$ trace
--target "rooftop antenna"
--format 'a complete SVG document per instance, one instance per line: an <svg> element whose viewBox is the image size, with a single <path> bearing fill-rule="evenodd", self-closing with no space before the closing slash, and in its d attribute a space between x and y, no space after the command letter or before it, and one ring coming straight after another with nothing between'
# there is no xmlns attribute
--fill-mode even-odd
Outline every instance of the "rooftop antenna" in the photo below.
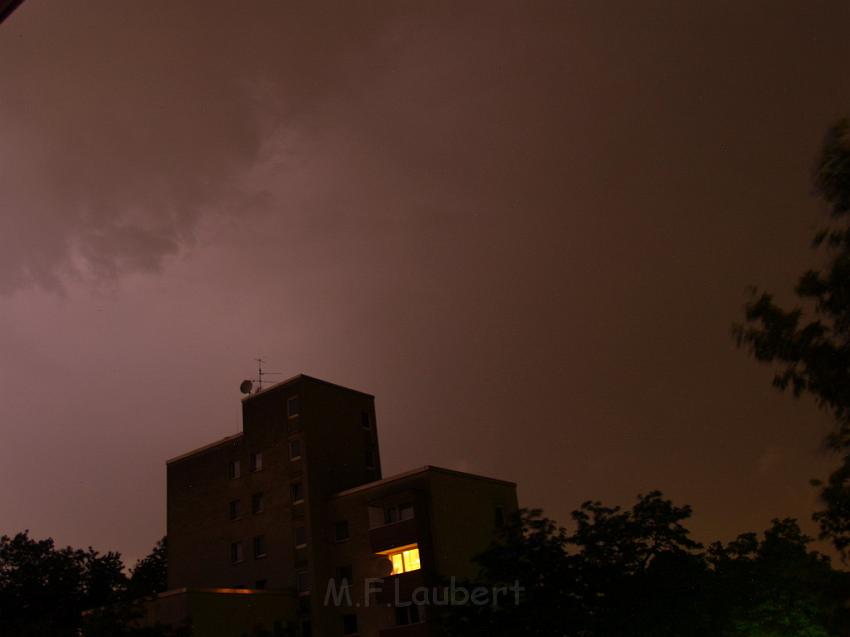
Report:
<svg viewBox="0 0 850 637"><path fill-rule="evenodd" d="M253 359L258 363L258 369L257 378L243 380L240 386L240 391L244 394L249 394L252 392L255 381L257 384L256 392L261 391L265 377L271 375L279 375L281 372L268 372L263 369L263 363L268 362L261 357Z"/></svg>

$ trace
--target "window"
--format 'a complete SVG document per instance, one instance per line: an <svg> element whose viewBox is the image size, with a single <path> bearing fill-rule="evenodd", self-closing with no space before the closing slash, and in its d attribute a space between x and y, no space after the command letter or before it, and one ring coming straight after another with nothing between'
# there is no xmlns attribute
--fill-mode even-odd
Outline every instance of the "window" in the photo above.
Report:
<svg viewBox="0 0 850 637"><path fill-rule="evenodd" d="M255 536L253 539L253 546L254 558L256 559L265 557L267 555L264 536Z"/></svg>
<svg viewBox="0 0 850 637"><path fill-rule="evenodd" d="M366 449L365 454L365 464L366 468L370 469L374 469L375 465L374 451L371 449Z"/></svg>
<svg viewBox="0 0 850 637"><path fill-rule="evenodd" d="M343 635L354 635L358 634L358 629L357 614L349 614L343 616Z"/></svg>
<svg viewBox="0 0 850 637"><path fill-rule="evenodd" d="M400 626L419 623L421 621L420 616L419 607L413 603L412 605L404 607L396 607L396 625Z"/></svg>
<svg viewBox="0 0 850 637"><path fill-rule="evenodd" d="M292 461L300 459L301 455L301 439L294 439L289 441L289 456Z"/></svg>
<svg viewBox="0 0 850 637"><path fill-rule="evenodd" d="M494 526L496 529L500 529L504 527L505 523L504 508L501 506L496 506L494 510Z"/></svg>
<svg viewBox="0 0 850 637"><path fill-rule="evenodd" d="M241 500L234 500L229 502L229 519L234 520L238 519L241 515Z"/></svg>
<svg viewBox="0 0 850 637"><path fill-rule="evenodd" d="M295 548L302 548L307 546L307 541L306 528L302 526L299 526L294 528Z"/></svg>
<svg viewBox="0 0 850 637"><path fill-rule="evenodd" d="M335 523L335 540L338 542L344 541L349 539L349 528L347 520L342 520Z"/></svg>
<svg viewBox="0 0 850 637"><path fill-rule="evenodd" d="M421 569L418 545L413 544L391 552L383 553L392 562L392 570L391 575L395 575Z"/></svg>
<svg viewBox="0 0 850 637"><path fill-rule="evenodd" d="M256 493L252 495L251 509L252 507L252 514L258 514L264 511L264 493Z"/></svg>
<svg viewBox="0 0 850 637"><path fill-rule="evenodd" d="M241 542L235 542L231 544L230 549L231 562L236 563L242 562L244 558L243 553L243 548Z"/></svg>
<svg viewBox="0 0 850 637"><path fill-rule="evenodd" d="M228 467L228 477L231 479L237 479L241 477L240 460L234 460L229 462Z"/></svg>
<svg viewBox="0 0 850 637"><path fill-rule="evenodd" d="M287 414L288 418L294 418L300 415L300 402L298 396L292 396L287 399Z"/></svg>
<svg viewBox="0 0 850 637"><path fill-rule="evenodd" d="M310 621L304 621L301 625L301 633L302 637L312 637L312 627Z"/></svg>
<svg viewBox="0 0 850 637"><path fill-rule="evenodd" d="M266 589L267 585L267 580L263 579L259 580L257 580L255 584L255 589L258 590L262 590Z"/></svg>
<svg viewBox="0 0 850 637"><path fill-rule="evenodd" d="M309 594L310 590L309 581L309 576L308 571L298 571L296 574L296 589L299 595L304 595Z"/></svg>
<svg viewBox="0 0 850 637"><path fill-rule="evenodd" d="M252 472L257 472L262 470L263 466L263 460L262 453L252 453L250 456L250 467Z"/></svg>
<svg viewBox="0 0 850 637"><path fill-rule="evenodd" d="M293 505L304 501L304 488L302 482L295 482L290 485L291 500L292 500Z"/></svg>
<svg viewBox="0 0 850 637"><path fill-rule="evenodd" d="M384 511L385 524L392 524L400 521L412 519L414 518L414 512L413 505L408 503L387 507Z"/></svg>
<svg viewBox="0 0 850 637"><path fill-rule="evenodd" d="M369 412L361 412L361 423L363 428L367 430L371 429L371 416Z"/></svg>
<svg viewBox="0 0 850 637"><path fill-rule="evenodd" d="M336 575L335 580L340 588L346 588L350 586L353 581L353 570L351 566L341 566L336 569Z"/></svg>

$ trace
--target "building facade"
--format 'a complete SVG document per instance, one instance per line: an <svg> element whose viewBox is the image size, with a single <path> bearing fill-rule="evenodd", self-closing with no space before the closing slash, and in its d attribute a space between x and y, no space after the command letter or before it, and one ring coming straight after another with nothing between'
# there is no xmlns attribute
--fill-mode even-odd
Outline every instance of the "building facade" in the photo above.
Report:
<svg viewBox="0 0 850 637"><path fill-rule="evenodd" d="M167 524L170 591L242 596L246 604L251 596L281 595L280 617L263 615L267 630L287 628L304 637L351 635L393 637L434 634L435 608L409 603L416 590L435 589L451 577L462 579L476 574L472 558L492 542L499 526L517 507L515 484L430 466L383 478L373 396L304 375L300 375L242 399L243 432L167 461Z"/></svg>

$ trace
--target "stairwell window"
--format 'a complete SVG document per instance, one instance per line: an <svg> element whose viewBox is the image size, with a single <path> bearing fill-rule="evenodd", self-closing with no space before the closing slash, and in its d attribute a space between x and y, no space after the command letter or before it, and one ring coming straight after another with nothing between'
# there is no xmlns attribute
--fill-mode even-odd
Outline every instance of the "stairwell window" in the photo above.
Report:
<svg viewBox="0 0 850 637"><path fill-rule="evenodd" d="M293 418L298 417L300 413L300 401L298 395L287 398L287 418Z"/></svg>
<svg viewBox="0 0 850 637"><path fill-rule="evenodd" d="M265 539L263 535L253 537L253 547L254 557L256 560L267 556L266 548Z"/></svg>
<svg viewBox="0 0 850 637"><path fill-rule="evenodd" d="M262 453L252 453L250 456L250 466L252 472L257 472L262 470L263 466L263 460Z"/></svg>
<svg viewBox="0 0 850 637"><path fill-rule="evenodd" d="M294 528L294 538L295 548L298 549L303 548L307 546L307 539L306 528L302 526Z"/></svg>
<svg viewBox="0 0 850 637"><path fill-rule="evenodd" d="M289 457L292 462L301 458L301 439L293 439L289 441Z"/></svg>
<svg viewBox="0 0 850 637"><path fill-rule="evenodd" d="M252 495L252 514L258 514L264 512L264 497L263 493L256 493Z"/></svg>

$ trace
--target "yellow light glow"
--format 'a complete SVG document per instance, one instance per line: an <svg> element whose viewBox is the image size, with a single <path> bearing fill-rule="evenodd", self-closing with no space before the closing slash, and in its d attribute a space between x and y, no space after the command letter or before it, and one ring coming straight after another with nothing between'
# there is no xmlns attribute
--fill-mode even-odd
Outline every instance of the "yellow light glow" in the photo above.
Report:
<svg viewBox="0 0 850 637"><path fill-rule="evenodd" d="M403 552L403 556L405 572L417 570L421 568L420 562L419 549L417 548L410 549Z"/></svg>
<svg viewBox="0 0 850 637"><path fill-rule="evenodd" d="M418 545L412 544L389 551L378 553L390 560L392 567L391 575L395 575L421 569L421 565Z"/></svg>
<svg viewBox="0 0 850 637"><path fill-rule="evenodd" d="M399 574L404 572L403 560L402 553L397 553L388 556L392 563L392 570L391 575Z"/></svg>

